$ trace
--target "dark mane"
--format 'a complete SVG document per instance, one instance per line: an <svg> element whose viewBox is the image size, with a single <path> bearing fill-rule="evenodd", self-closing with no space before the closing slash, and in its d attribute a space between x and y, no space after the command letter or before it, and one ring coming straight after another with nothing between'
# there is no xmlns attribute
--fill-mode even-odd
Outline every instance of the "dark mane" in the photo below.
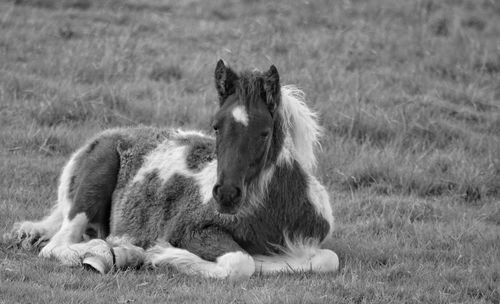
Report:
<svg viewBox="0 0 500 304"><path fill-rule="evenodd" d="M265 97L265 93L263 89L263 73L259 71L244 71L239 74L238 84L236 87L236 92L238 99L246 101L245 107L249 107L255 103L255 102L259 102L260 98Z"/></svg>

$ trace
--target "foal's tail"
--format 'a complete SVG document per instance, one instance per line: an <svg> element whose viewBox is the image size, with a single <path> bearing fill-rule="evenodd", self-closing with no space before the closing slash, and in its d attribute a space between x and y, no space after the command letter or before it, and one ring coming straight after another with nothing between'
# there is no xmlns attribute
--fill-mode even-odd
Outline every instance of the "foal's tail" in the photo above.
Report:
<svg viewBox="0 0 500 304"><path fill-rule="evenodd" d="M21 246L27 249L34 247L42 247L51 239L61 226L63 219L63 211L60 205L55 204L49 214L41 220L37 221L24 221L15 223L10 233L3 234L4 241L12 242Z"/></svg>
<svg viewBox="0 0 500 304"><path fill-rule="evenodd" d="M72 155L64 167L59 178L58 193L58 199L47 216L40 220L36 221L25 221L15 223L10 234L3 235L5 240L9 239L11 241L20 245L25 248L37 247L41 247L53 237L61 227L64 219L67 215L72 205L70 197L70 188L72 177L74 174L77 156L80 152L80 150Z"/></svg>

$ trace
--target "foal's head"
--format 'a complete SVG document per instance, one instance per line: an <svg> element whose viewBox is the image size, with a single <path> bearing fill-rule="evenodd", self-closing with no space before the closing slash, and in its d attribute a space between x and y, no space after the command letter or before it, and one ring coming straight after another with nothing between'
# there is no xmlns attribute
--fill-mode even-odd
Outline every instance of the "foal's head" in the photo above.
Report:
<svg viewBox="0 0 500 304"><path fill-rule="evenodd" d="M237 73L225 65L220 59L215 70L215 83L219 97L220 107L214 118L212 126L216 134L216 146L218 163L217 172L217 182L213 189L213 195L218 204L218 208L221 213L237 213L239 205L245 201L249 187L258 181L261 176L261 172L274 163L283 144L284 133L281 127L282 123L278 109L280 105L280 87L278 71L273 64L266 73L257 71Z"/></svg>

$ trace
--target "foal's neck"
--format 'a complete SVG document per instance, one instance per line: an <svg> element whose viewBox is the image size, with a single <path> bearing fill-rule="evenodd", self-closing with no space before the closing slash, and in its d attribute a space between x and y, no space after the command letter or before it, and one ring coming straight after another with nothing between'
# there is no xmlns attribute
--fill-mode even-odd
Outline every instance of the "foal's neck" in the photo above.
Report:
<svg viewBox="0 0 500 304"><path fill-rule="evenodd" d="M284 212L294 207L302 201L307 200L307 174L299 163L295 160L291 160L290 162L275 164L268 174L266 187L265 189L267 190L262 198L262 202L265 208L268 209L280 208L280 210Z"/></svg>

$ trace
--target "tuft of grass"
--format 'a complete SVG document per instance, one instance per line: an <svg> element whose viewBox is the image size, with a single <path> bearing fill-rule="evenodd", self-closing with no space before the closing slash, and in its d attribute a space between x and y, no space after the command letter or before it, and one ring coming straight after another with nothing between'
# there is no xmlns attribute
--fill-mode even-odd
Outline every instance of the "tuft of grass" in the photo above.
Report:
<svg viewBox="0 0 500 304"><path fill-rule="evenodd" d="M492 76L496 76L495 75L500 73L500 55L495 56L497 57L490 57L485 60L481 60L476 62L474 65L474 69L478 71L483 72Z"/></svg>
<svg viewBox="0 0 500 304"><path fill-rule="evenodd" d="M13 4L20 6L31 6L39 8L49 9L62 8L67 8L81 10L88 10L92 5L92 0L64 0L60 1L52 0L15 0Z"/></svg>
<svg viewBox="0 0 500 304"><path fill-rule="evenodd" d="M14 3L15 5L24 6L32 6L40 8L50 9L54 9L56 6L56 1L50 0L15 0Z"/></svg>
<svg viewBox="0 0 500 304"><path fill-rule="evenodd" d="M183 75L182 71L180 67L175 65L170 65L168 66L157 66L153 67L153 68L149 74L149 78L152 80L157 81L162 81L168 83L181 79Z"/></svg>
<svg viewBox="0 0 500 304"><path fill-rule="evenodd" d="M488 23L479 17L475 16L471 16L467 18L462 20L461 22L461 26L473 29L477 31L483 31L485 28L487 24Z"/></svg>
<svg viewBox="0 0 500 304"><path fill-rule="evenodd" d="M65 40L69 40L74 38L78 36L77 35L73 29L68 25L64 25L66 26L61 27L58 29L58 33L61 38Z"/></svg>
<svg viewBox="0 0 500 304"><path fill-rule="evenodd" d="M82 10L87 10L91 8L92 6L92 1L90 0L64 0L63 2L63 6L64 8L68 8Z"/></svg>
<svg viewBox="0 0 500 304"><path fill-rule="evenodd" d="M124 8L131 11L142 12L140 11L159 12L166 13L171 12L173 8L172 5L160 3L146 3L143 1L139 1L135 0L137 1L118 1L114 3Z"/></svg>
<svg viewBox="0 0 500 304"><path fill-rule="evenodd" d="M39 125L46 126L53 126L68 123L80 123L88 120L92 117L94 112L92 111L91 104L78 100L70 100L66 99L62 100L53 99L47 100L39 105L39 107L32 109L31 116Z"/></svg>
<svg viewBox="0 0 500 304"><path fill-rule="evenodd" d="M432 34L436 36L442 36L446 37L450 35L450 21L447 17L443 16L442 16L435 18L429 25L429 29Z"/></svg>

